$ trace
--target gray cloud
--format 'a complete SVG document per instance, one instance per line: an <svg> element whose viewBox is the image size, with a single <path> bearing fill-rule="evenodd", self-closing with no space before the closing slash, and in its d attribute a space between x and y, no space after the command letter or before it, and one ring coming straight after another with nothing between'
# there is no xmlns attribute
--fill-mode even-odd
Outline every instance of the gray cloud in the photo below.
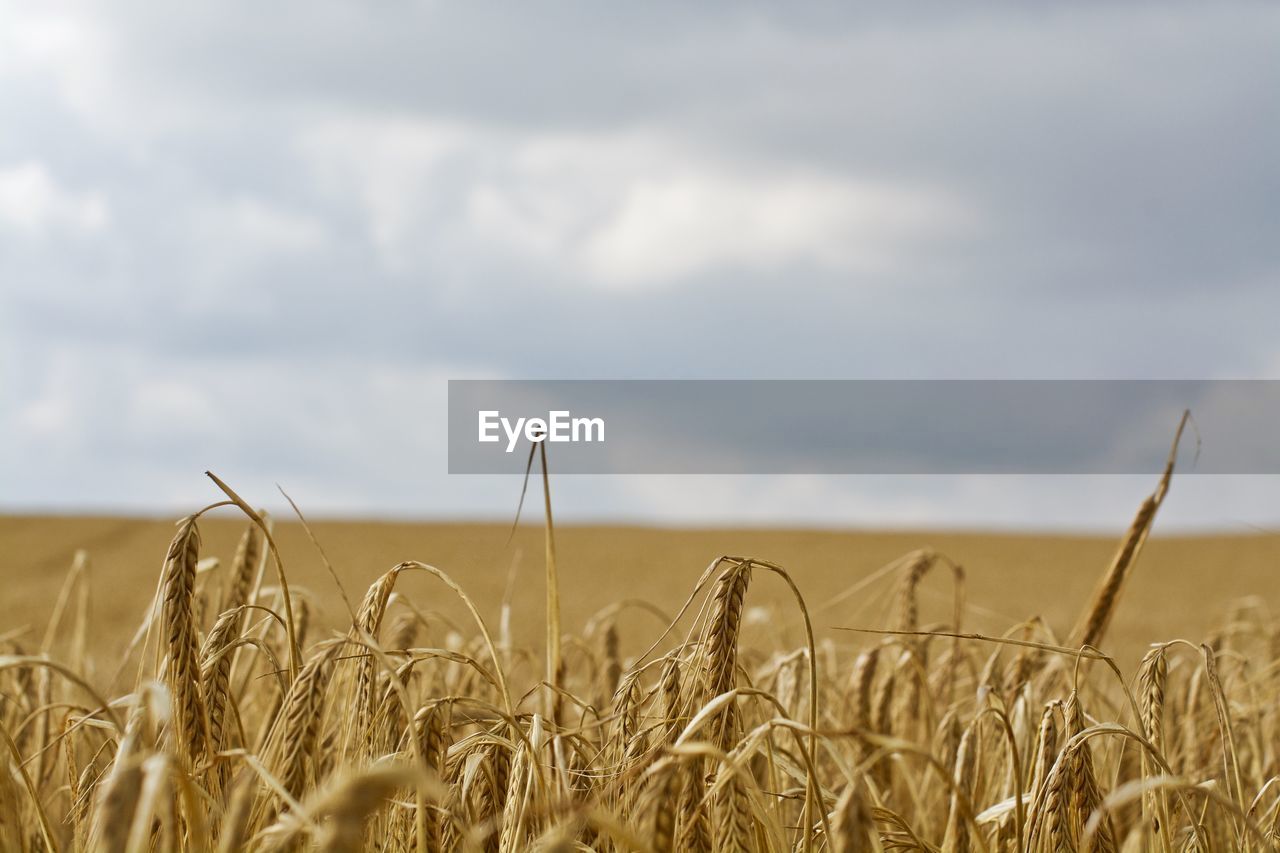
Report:
<svg viewBox="0 0 1280 853"><path fill-rule="evenodd" d="M0 110L17 117L0 137L1 502L169 507L205 495L198 471L218 465L260 485L303 483L315 505L369 511L495 513L511 504L501 485L447 478L431 437L443 424L443 378L466 375L566 378L757 377L1268 377L1280 372L1271 320L1280 308L1274 235L1280 225L1278 12L1272 4L1086 4L1050 11L1003 3L850 10L840 3L786 11L769 4L662 4L633 8L548 4L495 13L476 6L322 4L116 6L15 4L0 19ZM897 518L947 514L954 488L897 486L901 500L863 501L867 481L791 487L786 505L707 485L707 514L830 518L834 506ZM650 485L567 485L567 513L663 515ZM1016 521L1027 482L986 493L993 518Z"/></svg>

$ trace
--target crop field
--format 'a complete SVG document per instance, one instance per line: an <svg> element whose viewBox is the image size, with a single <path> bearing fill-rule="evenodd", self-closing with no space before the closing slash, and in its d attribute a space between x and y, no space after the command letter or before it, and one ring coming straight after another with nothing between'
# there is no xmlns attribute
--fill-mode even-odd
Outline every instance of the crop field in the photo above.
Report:
<svg viewBox="0 0 1280 853"><path fill-rule="evenodd" d="M1280 834L1280 632L1275 574L1280 541L1269 535L1147 538L1165 482L1111 537L909 531L704 530L582 526L388 523L263 517L228 490L228 504L178 520L15 516L0 518L0 553L8 583L0 604L0 850L478 850L1197 851L1274 850Z"/></svg>

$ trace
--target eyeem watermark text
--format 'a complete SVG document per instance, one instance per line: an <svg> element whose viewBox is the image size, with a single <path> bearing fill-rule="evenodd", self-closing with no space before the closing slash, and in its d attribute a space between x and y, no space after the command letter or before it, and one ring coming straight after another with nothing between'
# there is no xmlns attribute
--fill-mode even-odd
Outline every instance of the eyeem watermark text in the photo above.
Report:
<svg viewBox="0 0 1280 853"><path fill-rule="evenodd" d="M552 437L557 445L531 444L546 450L556 474L610 475L787 474L839 475L1159 474L1166 464L1173 436L1186 409L1194 415L1197 449L1184 439L1178 472L1280 475L1280 444L1273 439L1280 420L1280 380L722 380L449 380L448 426L450 474L522 474L528 469L515 446Z"/></svg>
<svg viewBox="0 0 1280 853"><path fill-rule="evenodd" d="M506 453L512 453L522 436L533 444L547 440L553 442L604 442L604 418L573 417L569 410L549 411L547 419L519 417L514 420L504 417L496 410L483 410L478 412L478 440L483 443L496 443L502 439L500 432L506 436Z"/></svg>

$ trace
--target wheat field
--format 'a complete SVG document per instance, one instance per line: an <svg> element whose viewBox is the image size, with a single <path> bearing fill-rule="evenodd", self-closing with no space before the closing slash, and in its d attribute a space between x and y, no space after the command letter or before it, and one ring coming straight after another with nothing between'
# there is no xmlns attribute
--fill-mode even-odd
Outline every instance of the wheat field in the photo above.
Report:
<svg viewBox="0 0 1280 853"><path fill-rule="evenodd" d="M531 527L342 524L268 518L219 481L227 498L172 525L114 519L0 519L0 543L14 572L0 614L1 850L458 850L1217 851L1274 849L1280 836L1280 637L1269 582L1275 547L1266 536L1146 540L1169 482L1169 470L1120 539L946 534L912 545L915 534L615 529Z"/></svg>

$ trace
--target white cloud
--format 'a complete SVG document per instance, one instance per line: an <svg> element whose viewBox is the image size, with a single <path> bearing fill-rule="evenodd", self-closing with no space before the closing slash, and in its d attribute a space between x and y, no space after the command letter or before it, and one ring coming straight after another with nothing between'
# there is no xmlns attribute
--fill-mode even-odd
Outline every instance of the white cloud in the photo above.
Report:
<svg viewBox="0 0 1280 853"><path fill-rule="evenodd" d="M773 271L791 264L839 270L884 270L905 261L921 242L971 224L976 214L943 190L864 180L772 162L715 157L682 140L658 133L625 132L578 134L501 131L481 127L397 118L331 123L303 135L302 149L329 191L357 196L365 214L371 239L392 267L410 265L417 249L438 250L442 240L468 241L486 251L501 250L593 284L616 287L664 284L719 271Z"/></svg>
<svg viewBox="0 0 1280 853"><path fill-rule="evenodd" d="M212 468L254 500L280 505L274 483L282 483L308 510L380 511L426 508L433 512L458 512L458 495L467 495L469 514L479 513L496 492L513 504L519 484L499 477L500 493L463 478L461 483L446 481L445 410L448 378L487 378L466 367L379 363L348 364L335 358L320 365L288 359L169 358L160 362L124 347L90 351L78 344L65 344L43 350L39 359L28 358L27 392L0 409L0 431L9 439L0 450L0 467L13 474L0 483L0 503L18 500L105 506L126 502L137 507L191 508L213 495L200 472Z"/></svg>
<svg viewBox="0 0 1280 853"><path fill-rule="evenodd" d="M299 151L310 164L321 189L345 198L352 193L368 224L369 236L391 266L399 266L406 247L421 239L432 207L440 202L434 185L442 176L446 161L468 147L473 136L463 128L425 119L404 118L381 121L328 119L301 133Z"/></svg>
<svg viewBox="0 0 1280 853"><path fill-rule="evenodd" d="M611 217L590 232L577 251L580 261L592 276L608 283L633 284L676 279L715 269L774 269L792 263L844 270L871 271L890 269L914 240L959 223L964 219L950 202L931 193L829 177L799 177L765 174L719 174L709 171L637 181L625 188Z"/></svg>
<svg viewBox="0 0 1280 853"><path fill-rule="evenodd" d="M226 203L215 205L205 212L203 224L206 232L211 238L240 251L274 253L298 253L316 250L326 242L326 228L319 218L256 197L238 197Z"/></svg>
<svg viewBox="0 0 1280 853"><path fill-rule="evenodd" d="M26 403L17 413L16 423L32 433L47 434L67 429L70 412L70 401L64 398L44 397Z"/></svg>
<svg viewBox="0 0 1280 853"><path fill-rule="evenodd" d="M246 103L230 104L192 86L187 64L174 58L199 55L201 35L209 33L211 20L194 4L172 14L164 7L131 2L104 4L83 0L15 0L0 4L0 81L12 80L48 101L45 113L73 115L87 142L111 142L141 160L155 156L151 144L158 135L215 131L245 120Z"/></svg>
<svg viewBox="0 0 1280 853"><path fill-rule="evenodd" d="M65 7L56 11L51 8L41 8L44 4L26 4L19 2L0 6L0 74L32 73L44 70L65 73L70 69L77 68L88 70L96 66L100 57L97 47L100 41L88 19Z"/></svg>
<svg viewBox="0 0 1280 853"><path fill-rule="evenodd" d="M122 48L110 22L121 23L120 9L111 18L92 5L58 0L51 2L14 2L0 4L0 81L7 77L39 86L43 95L46 85L56 93L57 107L69 110L95 128L112 128L127 138L157 117L159 103L140 92L129 91L137 80L126 72L124 59L130 56L130 51ZM150 74L152 80L164 79L162 74Z"/></svg>
<svg viewBox="0 0 1280 853"><path fill-rule="evenodd" d="M173 434L180 429L187 436L213 433L218 427L218 412L206 389L198 386L188 379L147 376L132 384L123 403L129 433L145 440Z"/></svg>
<svg viewBox="0 0 1280 853"><path fill-rule="evenodd" d="M42 235L52 230L62 229L85 233L100 232L109 223L109 207L105 195L99 191L77 192L66 189L57 183L43 164L37 161L28 161L9 167L0 167L0 227L6 227L28 235Z"/></svg>

